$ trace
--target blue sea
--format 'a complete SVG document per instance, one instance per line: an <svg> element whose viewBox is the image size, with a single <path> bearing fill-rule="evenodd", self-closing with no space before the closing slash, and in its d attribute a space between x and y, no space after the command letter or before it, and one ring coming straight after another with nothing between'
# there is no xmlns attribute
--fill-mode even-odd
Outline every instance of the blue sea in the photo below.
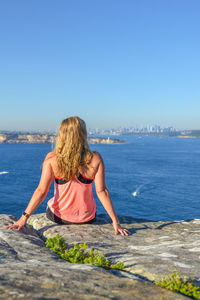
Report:
<svg viewBox="0 0 200 300"><path fill-rule="evenodd" d="M159 220L180 220L200 218L200 139L181 139L174 137L144 137L124 136L122 137L117 137L125 140L127 144L103 145L98 144L90 145L91 149L100 152L104 160L106 169L106 182L117 214L158 221ZM19 217L26 207L40 179L42 162L46 155L51 149L51 144L0 144L0 213L12 214ZM53 183L46 198L35 213L45 212L47 202L53 195ZM95 193L98 213L104 213L104 210Z"/></svg>

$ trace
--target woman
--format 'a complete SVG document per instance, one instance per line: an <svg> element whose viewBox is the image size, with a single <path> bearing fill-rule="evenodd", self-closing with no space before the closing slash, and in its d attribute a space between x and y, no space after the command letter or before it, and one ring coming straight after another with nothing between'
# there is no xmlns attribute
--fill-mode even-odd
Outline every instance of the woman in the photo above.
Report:
<svg viewBox="0 0 200 300"><path fill-rule="evenodd" d="M92 182L95 181L96 194L112 220L115 234L128 235L129 231L121 227L116 215L110 196L105 184L105 173L103 160L99 153L90 151L87 141L87 132L85 122L78 117L71 117L62 121L58 133L55 151L48 153L43 163L42 173L40 182L33 195L25 211L19 220L13 224L5 227L9 229L16 228L19 230L26 224L28 218L39 206L46 196L53 179L55 180L55 194L53 198L48 201L47 208L47 217L51 220L59 224L66 224L73 223L80 224L91 223L95 221L96 211L96 204L93 197L92 190Z"/></svg>

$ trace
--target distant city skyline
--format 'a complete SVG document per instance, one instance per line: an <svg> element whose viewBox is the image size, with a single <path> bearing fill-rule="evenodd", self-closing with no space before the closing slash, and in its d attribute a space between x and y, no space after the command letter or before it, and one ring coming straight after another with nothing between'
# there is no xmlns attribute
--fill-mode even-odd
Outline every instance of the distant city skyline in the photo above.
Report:
<svg viewBox="0 0 200 300"><path fill-rule="evenodd" d="M103 0L99 1L87 0L67 0L19 1L11 0L1 2L0 21L1 45L0 50L0 104L0 130L37 131L56 131L61 121L66 117L77 115L85 120L88 128L100 128L104 129L137 126L133 124L158 124L163 127L173 127L183 129L200 129L200 86L199 82L200 74L200 41L199 37L200 21L199 15L200 7L200 0L176 0L139 0Z"/></svg>
<svg viewBox="0 0 200 300"><path fill-rule="evenodd" d="M178 131L185 130L200 130L200 124L199 127L188 127L184 126L180 127L172 126L171 124L167 125L162 125L153 123L149 124L144 124L146 123L133 125L125 126L113 126L107 127L102 125L98 126L88 126L88 123L86 122L88 132L89 131L104 131L126 129L135 129L142 130L146 128L157 126L161 128L161 129L172 128ZM7 132L5 131L11 132L15 132L13 131L20 132L47 132L57 132L60 123L56 123L55 127L49 126L50 127L43 125L45 126L38 127L40 126L34 126L30 127L26 126L18 127L16 123L13 127L9 125L8 127L2 126L0 128L0 132Z"/></svg>
<svg viewBox="0 0 200 300"><path fill-rule="evenodd" d="M114 134L136 132L158 132L156 133L183 131L187 131L191 129L183 128L176 128L172 126L163 127L157 124L151 125L153 124L147 124L145 125L138 125L126 127L121 127L123 126L112 128L87 128L88 134ZM28 132L33 133L43 133L56 134L56 130L41 130L43 129L37 130L2 130L0 127L0 133L17 133L21 132L24 133Z"/></svg>
<svg viewBox="0 0 200 300"><path fill-rule="evenodd" d="M109 134L118 135L122 134L139 133L169 133L176 132L177 130L176 128L172 127L162 127L158 125L148 125L143 127L141 126L134 126L126 128L122 127L109 129L102 129L98 128L92 129L88 129L88 133L91 134Z"/></svg>

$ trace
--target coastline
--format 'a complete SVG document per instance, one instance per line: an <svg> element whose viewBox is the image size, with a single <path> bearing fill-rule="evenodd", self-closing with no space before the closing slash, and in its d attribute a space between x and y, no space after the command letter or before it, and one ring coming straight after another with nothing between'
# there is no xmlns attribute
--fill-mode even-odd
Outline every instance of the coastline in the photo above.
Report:
<svg viewBox="0 0 200 300"><path fill-rule="evenodd" d="M26 144L24 143L33 144L33 143L40 144L48 143L50 144L54 144L56 140L56 136L54 135L40 134L19 134L15 133L17 134L0 134L0 144ZM120 139L113 138L107 137L109 138L101 137L88 137L88 143L91 144L125 144L126 142Z"/></svg>
<svg viewBox="0 0 200 300"><path fill-rule="evenodd" d="M176 136L179 138L191 139L189 138L193 139L191 138L195 139L194 138L196 139L200 137L194 136Z"/></svg>

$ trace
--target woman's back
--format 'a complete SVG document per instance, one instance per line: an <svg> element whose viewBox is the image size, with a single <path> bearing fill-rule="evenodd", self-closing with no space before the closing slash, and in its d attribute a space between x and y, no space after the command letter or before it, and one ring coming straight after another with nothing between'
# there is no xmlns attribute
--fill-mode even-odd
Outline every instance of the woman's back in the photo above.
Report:
<svg viewBox="0 0 200 300"><path fill-rule="evenodd" d="M47 156L46 160L51 166L54 179L54 184L55 188L54 197L48 201L48 210L59 218L63 220L75 223L84 223L90 221L95 218L96 210L96 204L93 196L92 187L93 180L95 176L98 171L100 160L99 154L95 153L92 155L91 160L88 165L84 168L80 166L78 169L78 174L69 180L62 177L58 167L57 157L55 152L50 152Z"/></svg>
<svg viewBox="0 0 200 300"><path fill-rule="evenodd" d="M79 166L79 173L83 175L85 177L90 179L94 179L96 174L97 174L98 169L101 162L101 157L98 152L93 152L93 154L90 163L86 166L88 167ZM63 177L58 167L58 162L57 157L55 152L49 152L46 157L45 161L48 160L51 166L54 178L63 178Z"/></svg>

